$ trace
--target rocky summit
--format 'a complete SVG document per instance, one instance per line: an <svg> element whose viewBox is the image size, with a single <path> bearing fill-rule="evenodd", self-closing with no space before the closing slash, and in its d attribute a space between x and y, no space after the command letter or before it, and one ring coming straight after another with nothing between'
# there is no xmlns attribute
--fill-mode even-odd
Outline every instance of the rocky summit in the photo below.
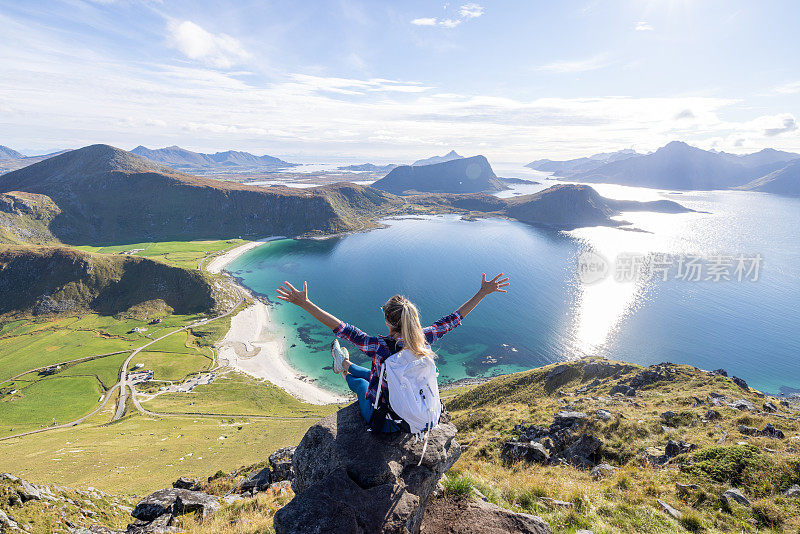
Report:
<svg viewBox="0 0 800 534"><path fill-rule="evenodd" d="M368 433L357 404L353 404L313 425L297 447L292 462L295 474L292 484L296 497L275 515L275 529L278 534L321 532L338 533L370 533L374 532L411 533L419 531L427 503L442 476L461 455L461 447L455 439L456 429L446 417L429 435L427 447L420 466L418 465L424 444L409 434L379 435Z"/></svg>

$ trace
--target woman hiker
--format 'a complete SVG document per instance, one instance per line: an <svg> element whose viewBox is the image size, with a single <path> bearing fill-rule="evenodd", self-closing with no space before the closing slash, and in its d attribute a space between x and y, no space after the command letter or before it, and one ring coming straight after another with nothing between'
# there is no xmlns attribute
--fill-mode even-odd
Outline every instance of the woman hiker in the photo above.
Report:
<svg viewBox="0 0 800 534"><path fill-rule="evenodd" d="M351 390L356 394L361 412L365 420L373 427L377 424L373 419L375 396L381 383L380 409L388 408L388 392L387 383L379 379L381 364L391 355L404 348L409 350L417 357L435 356L429 345L460 324L463 318L471 312L483 298L494 292L507 292L506 287L510 285L509 278L502 278L503 272L488 281L484 272L482 276L480 290L453 313L440 319L427 328L422 328L416 306L404 296L394 295L381 308L389 334L384 336L370 336L354 326L344 323L309 300L306 281L300 291L287 281L277 289L278 298L299 306L320 322L331 329L337 337L350 341L369 357L372 363L370 370L351 363L346 349L339 348L337 339L332 345L333 371L342 374ZM378 430L388 433L400 430L395 422L387 417L382 423L377 421Z"/></svg>

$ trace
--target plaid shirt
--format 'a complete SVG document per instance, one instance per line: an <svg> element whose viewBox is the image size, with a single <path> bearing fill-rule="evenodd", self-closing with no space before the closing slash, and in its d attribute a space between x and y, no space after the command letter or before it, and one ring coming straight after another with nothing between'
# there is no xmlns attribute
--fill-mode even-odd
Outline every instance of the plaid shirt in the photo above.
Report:
<svg viewBox="0 0 800 534"><path fill-rule="evenodd" d="M385 339L389 336L380 336L376 337L368 335L356 327L343 322L332 331L338 337L350 341L370 358L372 362L370 373L369 385L366 395L367 400L374 403L379 381L380 366L391 354ZM461 324L462 317L457 311L440 319L430 326L423 329L427 344L431 344L456 327ZM380 399L380 405L388 404L388 387L385 379L382 384ZM402 339L397 339L397 347L402 347Z"/></svg>

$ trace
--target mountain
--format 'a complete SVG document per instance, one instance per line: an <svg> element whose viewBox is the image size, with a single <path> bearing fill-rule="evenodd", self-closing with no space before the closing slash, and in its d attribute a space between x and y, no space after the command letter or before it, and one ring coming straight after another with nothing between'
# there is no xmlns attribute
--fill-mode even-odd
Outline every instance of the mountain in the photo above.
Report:
<svg viewBox="0 0 800 534"><path fill-rule="evenodd" d="M545 172L552 172L560 176L565 176L577 172L584 172L598 167L605 163L619 161L640 155L635 150L629 149L624 149L619 151L607 153L601 153L586 157L560 161L556 160L543 159L532 162L526 165L526 167Z"/></svg>
<svg viewBox="0 0 800 534"><path fill-rule="evenodd" d="M92 145L57 156L16 171L0 176L0 192L20 191L48 196L60 211L48 225L49 231L64 243L79 244L102 243L127 243L154 240L247 237L262 237L272 235L298 235L310 233L334 233L362 228L367 221L403 203L397 198L377 190L347 183L301 190L284 187L258 187L184 174L140 156L106 145Z"/></svg>
<svg viewBox="0 0 800 534"><path fill-rule="evenodd" d="M222 171L266 168L273 170L280 168L291 167L296 165L268 155L257 156L247 152L235 151L228 151L211 154L194 152L177 146L172 146L159 149L149 149L140 145L133 149L132 153L148 158L152 161L166 165L179 170L215 170Z"/></svg>
<svg viewBox="0 0 800 534"><path fill-rule="evenodd" d="M395 164L389 164L381 166L370 163L366 163L364 164L358 164L354 165L342 166L337 167L338 170L352 171L359 172L388 172L399 166Z"/></svg>
<svg viewBox="0 0 800 534"><path fill-rule="evenodd" d="M126 255L95 254L65 247L0 246L0 292L5 296L0 303L0 315L12 312L31 312L41 314L91 310L106 315L112 315L129 310L133 307L170 308L181 315L211 310L215 305L212 287L200 272L182 269L144 258Z"/></svg>
<svg viewBox="0 0 800 534"><path fill-rule="evenodd" d="M10 157L6 158L0 157L0 174L26 167L27 166L44 160L54 156L68 152L68 150L62 150L57 152L36 156L25 156L15 151L10 151L20 155L20 157Z"/></svg>
<svg viewBox="0 0 800 534"><path fill-rule="evenodd" d="M417 166L401 166L394 169L383 178L375 182L372 187L397 194L407 194L415 192L456 193L471 193L483 191L491 191L504 189L503 185L498 180L486 158L480 155L472 157L455 159L441 163Z"/></svg>
<svg viewBox="0 0 800 534"><path fill-rule="evenodd" d="M679 204L668 200L646 202L630 201L623 201L602 197L591 186L578 184L559 184L533 194L506 199L506 206L503 212L507 216L529 224L567 229L589 226L617 226L624 223L610 218L625 211L650 211L666 213L678 213L690 211Z"/></svg>
<svg viewBox="0 0 800 534"><path fill-rule="evenodd" d="M449 153L443 156L435 156L428 158L415 161L411 166L422 166L434 164L442 163L464 158L453 150L452 149Z"/></svg>
<svg viewBox="0 0 800 534"><path fill-rule="evenodd" d="M25 157L24 155L6 146L0 145L0 159L20 159Z"/></svg>
<svg viewBox="0 0 800 534"><path fill-rule="evenodd" d="M755 168L782 163L787 163L793 160L800 158L800 154L777 150L771 148L767 148L754 153L741 155L719 152L719 154L724 156L730 161Z"/></svg>
<svg viewBox="0 0 800 534"><path fill-rule="evenodd" d="M571 174L569 178L576 181L602 183L608 183L669 189L690 190L705 190L724 189L744 184L763 173L738 163L732 162L727 156L703 150L675 140L651 154L637 156L622 160L604 164L588 171ZM765 171L775 170L769 167Z"/></svg>
<svg viewBox="0 0 800 534"><path fill-rule="evenodd" d="M783 168L772 172L739 187L736 189L759 191L789 196L800 197L800 161L795 161Z"/></svg>

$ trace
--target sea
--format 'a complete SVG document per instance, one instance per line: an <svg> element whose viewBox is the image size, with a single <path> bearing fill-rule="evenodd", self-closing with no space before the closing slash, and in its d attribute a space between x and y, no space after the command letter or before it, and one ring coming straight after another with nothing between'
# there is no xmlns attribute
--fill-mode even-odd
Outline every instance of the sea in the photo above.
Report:
<svg viewBox="0 0 800 534"><path fill-rule="evenodd" d="M400 293L415 301L426 325L452 312L476 292L483 272L489 277L501 272L512 280L508 293L489 294L461 325L434 344L441 384L467 378L496 376L592 355L646 365L663 362L685 363L707 370L722 368L764 392L787 395L800 391L800 199L743 191L700 191L684 192L601 184L593 186L605 197L633 200L671 199L694 211L678 214L631 212L618 215L619 227L590 227L565 232L497 218L466 220L450 215L388 219L380 229L325 239L287 239L269 242L235 259L227 271L269 303L274 322L284 336L287 361L307 377L327 389L345 391L345 382L331 371L329 347L333 334L302 310L275 298L275 289L286 280L298 287L307 280L310 299L337 317L375 336L388 333L380 307L393 294ZM514 185L498 196L512 196L536 192L559 182L542 173L509 165L495 170L498 175L540 182ZM354 363L368 363L354 346L348 345Z"/></svg>

